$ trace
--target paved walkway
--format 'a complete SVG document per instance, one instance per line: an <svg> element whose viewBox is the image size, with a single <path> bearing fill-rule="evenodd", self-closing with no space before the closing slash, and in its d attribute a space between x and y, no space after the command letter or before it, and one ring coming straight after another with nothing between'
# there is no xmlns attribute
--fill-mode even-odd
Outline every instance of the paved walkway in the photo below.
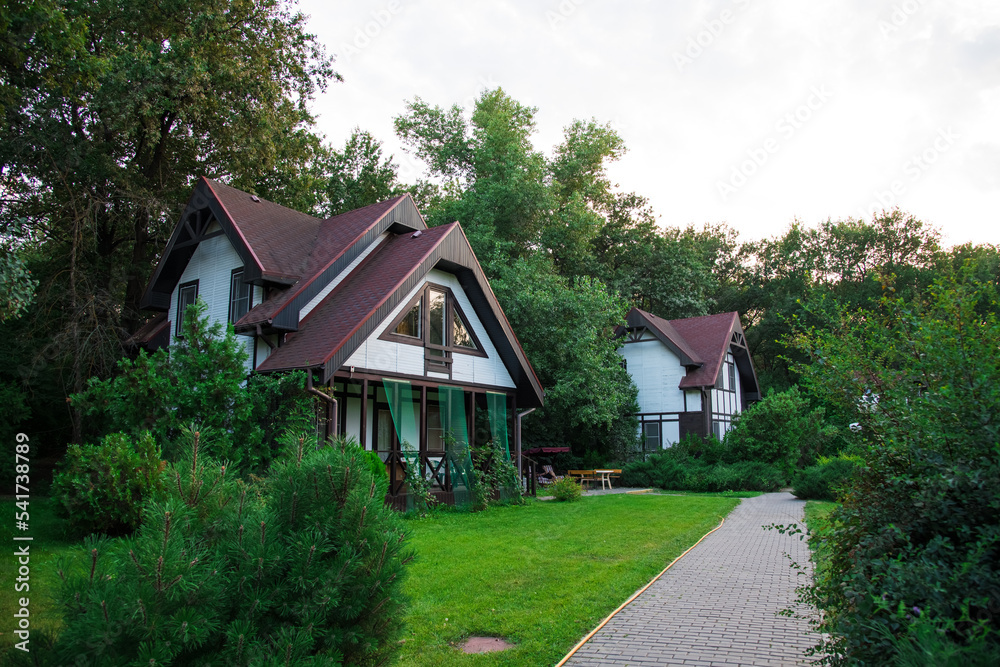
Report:
<svg viewBox="0 0 1000 667"><path fill-rule="evenodd" d="M763 530L762 525L802 522L804 503L787 493L774 493L744 500L727 518L723 527L705 539L640 596L621 611L570 658L567 666L621 666L644 667L667 665L700 666L777 666L806 664L804 651L818 642L819 636L811 631L807 620L777 615L779 611L794 606L795 588L806 583L806 576L789 567L793 561L811 570L806 542L771 530ZM797 617L810 613L810 609L796 608Z"/></svg>

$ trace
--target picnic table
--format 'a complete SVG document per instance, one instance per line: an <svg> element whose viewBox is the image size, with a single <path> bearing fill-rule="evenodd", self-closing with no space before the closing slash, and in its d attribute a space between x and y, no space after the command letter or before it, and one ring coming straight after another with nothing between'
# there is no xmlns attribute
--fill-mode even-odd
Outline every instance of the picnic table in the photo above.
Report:
<svg viewBox="0 0 1000 667"><path fill-rule="evenodd" d="M591 482L601 481L602 489L612 489L612 478L617 479L620 475L621 469L593 469L591 470L571 470L567 471L567 475L576 480L584 487Z"/></svg>

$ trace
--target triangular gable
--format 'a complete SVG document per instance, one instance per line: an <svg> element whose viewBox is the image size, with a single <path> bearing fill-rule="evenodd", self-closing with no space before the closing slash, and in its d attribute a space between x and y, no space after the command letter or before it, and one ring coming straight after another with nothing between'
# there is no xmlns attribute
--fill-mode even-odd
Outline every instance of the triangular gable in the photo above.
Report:
<svg viewBox="0 0 1000 667"><path fill-rule="evenodd" d="M703 366L703 361L699 355L673 326L671 322L640 309L633 307L626 316L627 327L634 328L645 327L680 359L681 365L689 368Z"/></svg>
<svg viewBox="0 0 1000 667"><path fill-rule="evenodd" d="M728 352L746 351L745 345L740 345L737 341L745 339L737 311L727 313L673 320L671 322L677 332L684 337L705 361L703 366L687 374L680 384L680 388L690 388L715 386ZM748 353L744 354L734 354L741 377L744 381L744 392L756 391L756 379Z"/></svg>
<svg viewBox="0 0 1000 667"><path fill-rule="evenodd" d="M255 283L290 284L299 278L294 272L296 259L299 255L306 256L321 222L318 218L301 213L202 177L199 181L155 269L142 301L142 307L165 312L169 308L170 296L200 242L219 234L225 234L243 262L246 281ZM219 230L209 231L212 221L218 222Z"/></svg>
<svg viewBox="0 0 1000 667"><path fill-rule="evenodd" d="M382 325L393 311L434 267L455 274L517 387L519 404L529 406L542 404L542 388L496 299L458 222L416 233L393 236L362 264L301 322L299 331L292 335L257 368L261 372L287 370L297 368L318 368L322 370L322 381L328 381L358 347Z"/></svg>

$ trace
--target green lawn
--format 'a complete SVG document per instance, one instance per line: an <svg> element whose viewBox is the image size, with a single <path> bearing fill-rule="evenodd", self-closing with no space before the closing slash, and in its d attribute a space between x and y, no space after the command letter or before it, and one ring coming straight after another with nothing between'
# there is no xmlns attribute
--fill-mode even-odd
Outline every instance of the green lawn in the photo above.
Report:
<svg viewBox="0 0 1000 667"><path fill-rule="evenodd" d="M735 499L709 496L672 496L645 494L585 497L577 503L532 502L526 507L495 508L484 514L442 514L432 518L411 521L411 546L419 556L409 569L405 589L411 601L400 665L553 665L595 625L713 527L739 502ZM516 643L516 647L500 653L464 655L454 647L470 635L501 636Z"/></svg>
<svg viewBox="0 0 1000 667"><path fill-rule="evenodd" d="M3 554L0 558L0 579L3 583L0 589L0 656L0 663L4 663L4 655L12 646L15 637L11 634L13 615L18 608L17 601L21 596L29 599L31 647L43 631L54 632L60 627L61 620L51 597L56 591L57 577L53 565L61 555L66 554L77 542L66 539L63 533L63 521L56 516L53 501L40 497L33 497L29 502L29 528L27 532L15 531L15 499L0 499L0 541L4 545ZM13 552L24 544L30 544L30 570L29 591L19 592L14 590L19 564ZM29 535L34 538L31 542L14 542L12 538L15 532L19 535Z"/></svg>
<svg viewBox="0 0 1000 667"><path fill-rule="evenodd" d="M405 587L410 603L400 665L553 665L603 618L719 522L738 503L738 499L704 495L674 496L646 494L586 497L575 503L530 501L526 507L495 508L481 514L449 513L409 521L410 545L418 556L409 568ZM31 500L31 626L33 643L37 632L59 630L59 615L49 596L56 591L55 561L78 543L65 539L51 501L41 498ZM517 646L500 654L462 655L454 646L470 635L504 636ZM12 619L17 596L12 586L17 570L16 558L0 557L0 580L5 582L0 595L0 618ZM14 500L2 500L0 505L7 520L0 523L0 539L11 546ZM11 645L10 622L4 622L0 639L0 664Z"/></svg>

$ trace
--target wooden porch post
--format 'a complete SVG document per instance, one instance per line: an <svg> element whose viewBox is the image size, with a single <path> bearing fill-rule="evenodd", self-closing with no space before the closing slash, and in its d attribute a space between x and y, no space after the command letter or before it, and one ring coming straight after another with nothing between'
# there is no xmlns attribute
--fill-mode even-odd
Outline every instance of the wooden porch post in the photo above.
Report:
<svg viewBox="0 0 1000 667"><path fill-rule="evenodd" d="M367 413L368 391L368 380L363 378L362 383L361 399L362 399L360 412L361 418L361 422L359 431L360 443L363 449L368 449L367 444Z"/></svg>

